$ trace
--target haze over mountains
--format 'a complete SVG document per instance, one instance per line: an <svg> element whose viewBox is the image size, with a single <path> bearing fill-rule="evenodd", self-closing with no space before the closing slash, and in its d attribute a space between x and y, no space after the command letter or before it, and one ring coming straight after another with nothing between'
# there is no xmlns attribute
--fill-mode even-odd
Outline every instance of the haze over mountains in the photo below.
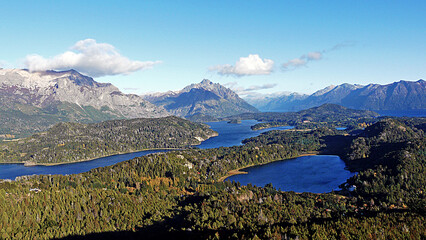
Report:
<svg viewBox="0 0 426 240"><path fill-rule="evenodd" d="M365 86L348 84L347 83L336 86L330 86L318 91L311 95L306 95L294 93L276 97L256 99L247 99L247 101L262 111L295 111L309 108L319 106L325 103L332 103L355 109L374 110L411 110L426 109L426 83L423 79L416 81L400 81L385 85L371 84Z"/></svg>
<svg viewBox="0 0 426 240"><path fill-rule="evenodd" d="M205 79L202 82L190 85L177 92L170 91L165 93L160 93L143 96L145 99L159 106L163 107L172 114L183 117L190 118L194 116L199 116L224 117L237 114L251 112L258 112L258 110L239 97L234 91L217 83L213 83L209 80Z"/></svg>
<svg viewBox="0 0 426 240"><path fill-rule="evenodd" d="M20 135L32 132L45 130L49 127L58 122L71 121L87 123L113 119L147 117L161 117L170 115L167 111L150 103L139 96L131 94L124 94L116 87L109 83L98 83L91 78L83 75L73 70L59 72L53 71L33 72L17 69L0 69L0 134L5 133Z"/></svg>

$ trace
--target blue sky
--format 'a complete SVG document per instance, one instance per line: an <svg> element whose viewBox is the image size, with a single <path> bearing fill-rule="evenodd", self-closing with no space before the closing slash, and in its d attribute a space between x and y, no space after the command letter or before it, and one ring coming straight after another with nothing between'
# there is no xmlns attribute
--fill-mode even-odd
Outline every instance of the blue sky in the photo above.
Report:
<svg viewBox="0 0 426 240"><path fill-rule="evenodd" d="M363 84L376 83L385 84L401 80L417 80L426 77L426 1L211 1L175 1L9 1L0 7L0 66L4 68L57 69L74 68L94 77L99 82L111 82L125 92L138 94L180 89L189 84L206 78L233 88L241 93L271 93L284 91L310 93L332 84L352 83Z"/></svg>

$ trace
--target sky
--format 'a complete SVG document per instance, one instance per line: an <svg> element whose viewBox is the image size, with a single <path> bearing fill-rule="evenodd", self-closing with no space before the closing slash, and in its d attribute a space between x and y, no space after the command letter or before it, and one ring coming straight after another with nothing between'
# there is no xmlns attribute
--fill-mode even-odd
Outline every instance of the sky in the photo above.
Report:
<svg viewBox="0 0 426 240"><path fill-rule="evenodd" d="M161 1L51 1L8 1L3 3L0 9L0 68L26 68L32 71L76 69L100 82L110 82L124 92L140 94L178 90L190 84L206 79L228 86L242 95L254 95L284 92L312 93L324 87L346 83L365 85L371 83L386 84L401 80L413 81L426 78L426 1L361 1L274 1L270 0L214 1L183 1L179 0Z"/></svg>

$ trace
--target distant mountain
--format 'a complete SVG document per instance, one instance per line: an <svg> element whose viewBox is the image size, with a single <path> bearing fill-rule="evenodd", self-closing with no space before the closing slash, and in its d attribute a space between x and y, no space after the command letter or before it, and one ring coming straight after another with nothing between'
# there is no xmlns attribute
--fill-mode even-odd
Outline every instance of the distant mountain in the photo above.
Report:
<svg viewBox="0 0 426 240"><path fill-rule="evenodd" d="M325 103L329 103L338 104L349 108L371 110L409 110L426 109L426 83L423 79L415 82L411 81L401 81L386 85L372 84L364 86L360 85L344 84L336 86L330 86L318 91L313 94L308 96L302 95L298 98L286 96L281 96L271 99L261 106L254 105L263 111L294 111L319 106Z"/></svg>
<svg viewBox="0 0 426 240"><path fill-rule="evenodd" d="M282 94L277 96L273 96L271 97L267 96L262 98L255 98L245 99L248 103L263 111L264 110L269 110L271 111L283 109L292 109L294 104L294 102L299 102L302 100L306 99L309 95L296 93L285 93L287 94Z"/></svg>
<svg viewBox="0 0 426 240"><path fill-rule="evenodd" d="M195 84L191 84L180 91L174 92L170 91L165 93L160 93L142 96L147 100L159 106L163 107L172 114L183 117L190 118L193 116L201 116L204 118L212 118L223 117L248 112L259 112L256 108L252 106L239 97L235 92L217 83L213 83L205 78L202 82Z"/></svg>
<svg viewBox="0 0 426 240"><path fill-rule="evenodd" d="M58 122L69 121L88 123L114 119L146 117L160 117L169 115L167 111L150 103L137 95L124 94L111 84L107 83L98 83L91 78L83 75L73 70L59 72L53 71L34 72L18 69L0 69L0 135L9 134L19 136L25 136L35 132L44 130Z"/></svg>

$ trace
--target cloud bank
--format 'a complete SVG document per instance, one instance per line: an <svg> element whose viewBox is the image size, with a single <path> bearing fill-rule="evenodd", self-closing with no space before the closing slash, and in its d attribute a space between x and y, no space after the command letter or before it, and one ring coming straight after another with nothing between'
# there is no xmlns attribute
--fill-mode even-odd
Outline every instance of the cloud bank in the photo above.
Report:
<svg viewBox="0 0 426 240"><path fill-rule="evenodd" d="M238 83L236 82L231 82L223 85L230 88L234 91L239 95L244 95L253 94L255 90L256 91L259 90L270 89L276 87L277 85L278 84L274 83L259 85L255 85L247 87L246 88L238 86Z"/></svg>
<svg viewBox="0 0 426 240"><path fill-rule="evenodd" d="M319 60L323 57L323 54L324 53L316 51L318 52L310 52L301 56L301 57L290 60L282 65L282 66L285 71L292 70L293 70L300 67L305 66L309 63L307 62Z"/></svg>
<svg viewBox="0 0 426 240"><path fill-rule="evenodd" d="M86 39L77 42L70 50L51 58L45 58L39 55L27 55L23 64L31 71L62 70L74 69L84 74L94 77L100 77L110 75L117 75L121 74L126 75L136 71L152 68L156 64L161 63L161 61L133 61L121 55L112 45L105 43L98 43L93 39Z"/></svg>
<svg viewBox="0 0 426 240"><path fill-rule="evenodd" d="M210 71L216 71L219 75L233 76L242 77L240 76L261 75L268 75L273 71L274 61L269 59L261 59L258 54L251 54L247 57L242 57L236 62L234 66L227 64L214 66L209 68Z"/></svg>

